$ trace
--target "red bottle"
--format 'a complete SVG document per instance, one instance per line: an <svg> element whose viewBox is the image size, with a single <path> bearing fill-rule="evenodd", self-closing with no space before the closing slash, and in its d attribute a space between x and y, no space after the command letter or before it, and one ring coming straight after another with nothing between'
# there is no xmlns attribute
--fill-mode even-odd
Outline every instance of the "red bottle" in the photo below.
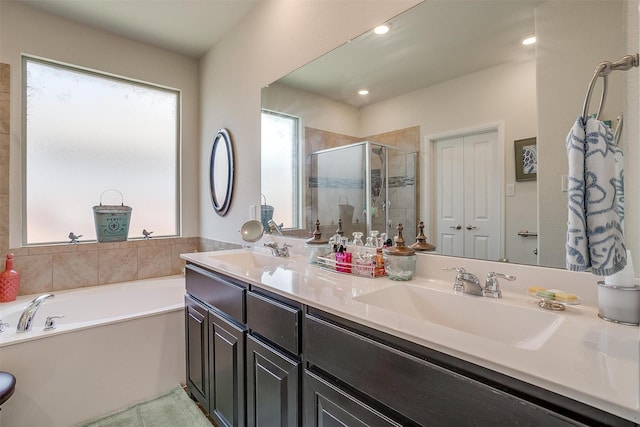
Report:
<svg viewBox="0 0 640 427"><path fill-rule="evenodd" d="M20 282L20 276L18 272L13 269L13 262L14 254L11 253L7 255L5 271L0 273L0 302L8 302L13 301L17 298Z"/></svg>

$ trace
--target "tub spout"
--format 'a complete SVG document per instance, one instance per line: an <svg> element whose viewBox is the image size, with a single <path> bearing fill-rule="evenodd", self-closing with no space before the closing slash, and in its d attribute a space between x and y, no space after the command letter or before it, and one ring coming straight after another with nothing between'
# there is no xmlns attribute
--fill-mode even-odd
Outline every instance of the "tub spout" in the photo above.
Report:
<svg viewBox="0 0 640 427"><path fill-rule="evenodd" d="M43 294L32 300L22 313L17 326L17 332L26 332L31 330L32 324L33 319L37 311L41 305L46 299L54 297L54 294Z"/></svg>

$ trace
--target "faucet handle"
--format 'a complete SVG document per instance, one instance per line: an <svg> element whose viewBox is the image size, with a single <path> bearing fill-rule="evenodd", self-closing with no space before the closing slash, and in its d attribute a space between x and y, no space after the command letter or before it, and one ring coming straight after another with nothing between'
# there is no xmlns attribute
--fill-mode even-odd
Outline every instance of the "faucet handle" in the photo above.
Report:
<svg viewBox="0 0 640 427"><path fill-rule="evenodd" d="M502 273L490 272L487 275L485 285L483 292L484 296L497 298L501 298L502 296L499 286L498 278L502 278L506 280L512 281L517 278L514 276Z"/></svg>
<svg viewBox="0 0 640 427"><path fill-rule="evenodd" d="M443 267L442 270L449 271L456 271L456 276L467 271L462 267Z"/></svg>
<svg viewBox="0 0 640 427"><path fill-rule="evenodd" d="M448 271L456 271L456 275L453 287L454 292L463 292L464 290L464 285L460 282L461 278L461 276L467 271L462 267L444 267L441 269Z"/></svg>
<svg viewBox="0 0 640 427"><path fill-rule="evenodd" d="M52 330L56 328L55 318L56 319L60 318L64 318L64 316L62 315L54 315L52 316L48 316L45 321L45 325L44 330Z"/></svg>

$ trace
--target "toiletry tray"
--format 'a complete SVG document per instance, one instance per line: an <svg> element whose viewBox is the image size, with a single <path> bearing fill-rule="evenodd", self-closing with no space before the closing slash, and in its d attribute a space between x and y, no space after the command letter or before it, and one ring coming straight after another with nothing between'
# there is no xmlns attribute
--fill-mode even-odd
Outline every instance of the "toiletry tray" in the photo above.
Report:
<svg viewBox="0 0 640 427"><path fill-rule="evenodd" d="M355 263L347 263L326 257L317 256L317 262L318 266L323 269L335 272L363 277L372 278L382 277L386 275L383 266Z"/></svg>
<svg viewBox="0 0 640 427"><path fill-rule="evenodd" d="M539 299L538 305L542 308L557 311L565 310L566 305L577 305L581 304L579 297L574 294L560 290L554 289L549 289L538 287L531 287L527 290L527 294L531 296Z"/></svg>

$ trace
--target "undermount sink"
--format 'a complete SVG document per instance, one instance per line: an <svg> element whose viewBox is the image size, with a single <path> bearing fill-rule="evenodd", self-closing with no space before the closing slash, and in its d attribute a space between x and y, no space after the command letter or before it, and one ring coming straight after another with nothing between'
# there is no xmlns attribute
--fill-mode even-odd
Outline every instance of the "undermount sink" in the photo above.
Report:
<svg viewBox="0 0 640 427"><path fill-rule="evenodd" d="M564 320L563 316L556 313L543 311L538 309L509 305L506 301L451 293L405 284L401 284L355 297L356 301L388 310L401 315L415 318L467 333L529 350L536 350L553 334Z"/></svg>
<svg viewBox="0 0 640 427"><path fill-rule="evenodd" d="M242 252L228 253L217 255L211 255L212 258L224 263L236 266L240 268L249 269L259 269L283 266L289 263L288 258L280 257L275 257L267 253L253 252L246 251L248 252Z"/></svg>

